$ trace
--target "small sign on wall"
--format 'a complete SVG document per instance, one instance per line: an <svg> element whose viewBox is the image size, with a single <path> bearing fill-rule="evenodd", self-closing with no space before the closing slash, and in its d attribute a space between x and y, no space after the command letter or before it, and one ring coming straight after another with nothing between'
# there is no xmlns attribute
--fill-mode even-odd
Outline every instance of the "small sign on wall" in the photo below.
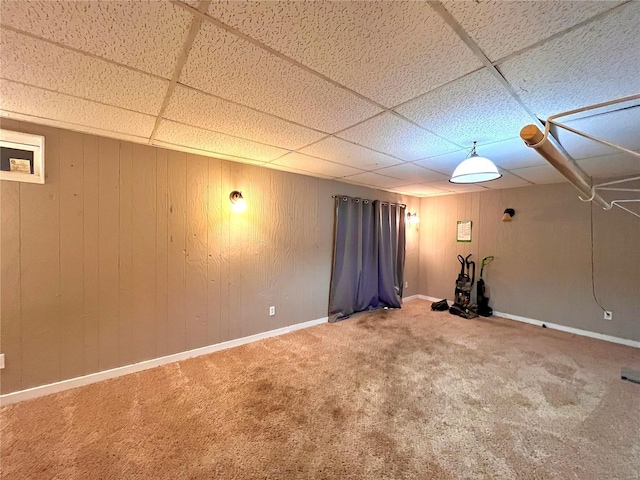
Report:
<svg viewBox="0 0 640 480"><path fill-rule="evenodd" d="M41 136L6 130L0 130L0 180L5 180L23 182L45 184L44 163L44 137Z"/></svg>
<svg viewBox="0 0 640 480"><path fill-rule="evenodd" d="M457 242L471 242L472 221L468 220L469 221L457 221Z"/></svg>

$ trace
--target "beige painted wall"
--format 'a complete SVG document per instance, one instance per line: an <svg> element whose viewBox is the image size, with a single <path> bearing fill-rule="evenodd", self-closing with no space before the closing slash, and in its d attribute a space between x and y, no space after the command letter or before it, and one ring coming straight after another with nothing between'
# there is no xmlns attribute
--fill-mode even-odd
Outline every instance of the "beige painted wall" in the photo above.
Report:
<svg viewBox="0 0 640 480"><path fill-rule="evenodd" d="M1 119L2 128L46 136L46 185L0 182L1 231L0 236L0 351L5 354L6 368L1 371L1 393L12 392L324 317L327 313L333 238L333 193L404 202L410 211L419 210L420 200L351 185L20 122ZM416 226L408 231L405 279L410 283L405 296L418 293L419 232ZM236 188L243 192L249 207L242 215L230 213L228 193ZM268 306L276 305L276 317L268 316Z"/></svg>
<svg viewBox="0 0 640 480"><path fill-rule="evenodd" d="M452 299L459 266L455 256L471 253L477 264L483 256L494 255L496 260L484 271L492 307L497 311L638 341L640 336L640 220L619 209L604 211L594 207L594 253L596 294L604 307L613 312L613 321L604 321L602 312L592 297L591 279L590 205L577 200L578 192L571 185L563 183L422 199L421 204L420 268L420 292L428 296ZM456 220L473 220L472 244L456 243ZM502 213L506 207L515 208L516 214L510 223L501 222Z"/></svg>

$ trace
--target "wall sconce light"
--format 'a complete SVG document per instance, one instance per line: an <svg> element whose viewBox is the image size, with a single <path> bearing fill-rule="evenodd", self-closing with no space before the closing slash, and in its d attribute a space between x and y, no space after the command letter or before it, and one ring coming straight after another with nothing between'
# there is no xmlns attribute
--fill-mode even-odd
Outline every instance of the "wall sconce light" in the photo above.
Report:
<svg viewBox="0 0 640 480"><path fill-rule="evenodd" d="M407 215L407 222L409 225L413 225L419 223L419 220L417 212L413 213L408 212Z"/></svg>
<svg viewBox="0 0 640 480"><path fill-rule="evenodd" d="M245 211L247 207L246 202L242 195L240 191L235 190L230 193L229 198L231 203L231 207L232 211L236 212L240 212Z"/></svg>
<svg viewBox="0 0 640 480"><path fill-rule="evenodd" d="M510 222L515 214L515 210L511 208L506 208L503 213L502 220L504 222Z"/></svg>
<svg viewBox="0 0 640 480"><path fill-rule="evenodd" d="M502 177L494 163L487 158L478 155L476 151L476 143L474 140L473 146L467 158L458 165L454 171L450 180L451 183L479 183L494 180Z"/></svg>

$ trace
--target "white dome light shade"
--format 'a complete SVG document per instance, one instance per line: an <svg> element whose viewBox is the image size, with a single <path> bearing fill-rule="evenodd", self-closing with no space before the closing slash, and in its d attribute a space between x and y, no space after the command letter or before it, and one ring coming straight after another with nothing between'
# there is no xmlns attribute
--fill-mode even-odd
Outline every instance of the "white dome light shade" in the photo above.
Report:
<svg viewBox="0 0 640 480"><path fill-rule="evenodd" d="M493 162L486 158L473 153L470 157L461 162L456 168L450 180L451 183L459 183L464 184L485 182L497 179L502 176Z"/></svg>

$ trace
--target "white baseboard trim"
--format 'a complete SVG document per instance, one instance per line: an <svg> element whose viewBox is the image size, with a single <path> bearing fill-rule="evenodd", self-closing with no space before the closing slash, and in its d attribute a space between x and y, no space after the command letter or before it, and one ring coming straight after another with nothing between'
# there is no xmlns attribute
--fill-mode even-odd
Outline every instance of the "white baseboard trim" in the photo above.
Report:
<svg viewBox="0 0 640 480"><path fill-rule="evenodd" d="M612 336L566 326L515 315L502 312L494 311L493 314L500 317L521 322L540 326L544 325L548 328L574 334L587 337L611 342L637 348L640 348L640 341L636 341ZM442 299L423 295L418 295L419 298L433 302L436 302ZM453 305L453 301L447 300L449 305Z"/></svg>
<svg viewBox="0 0 640 480"><path fill-rule="evenodd" d="M637 348L640 348L640 341L636 341L594 332L552 323L506 313L494 311L494 315L508 319L540 326L544 325L548 328L574 334L578 335L611 342Z"/></svg>
<svg viewBox="0 0 640 480"><path fill-rule="evenodd" d="M250 343L328 322L328 317L323 317L318 319L289 326L253 335L216 344L145 361L66 380L6 394L0 396L0 406L4 406L87 385L172 363L212 353Z"/></svg>
<svg viewBox="0 0 640 480"><path fill-rule="evenodd" d="M409 302L420 298L422 296L415 294L417 295L412 295L407 297L403 297L402 302L403 300L403 303Z"/></svg>

